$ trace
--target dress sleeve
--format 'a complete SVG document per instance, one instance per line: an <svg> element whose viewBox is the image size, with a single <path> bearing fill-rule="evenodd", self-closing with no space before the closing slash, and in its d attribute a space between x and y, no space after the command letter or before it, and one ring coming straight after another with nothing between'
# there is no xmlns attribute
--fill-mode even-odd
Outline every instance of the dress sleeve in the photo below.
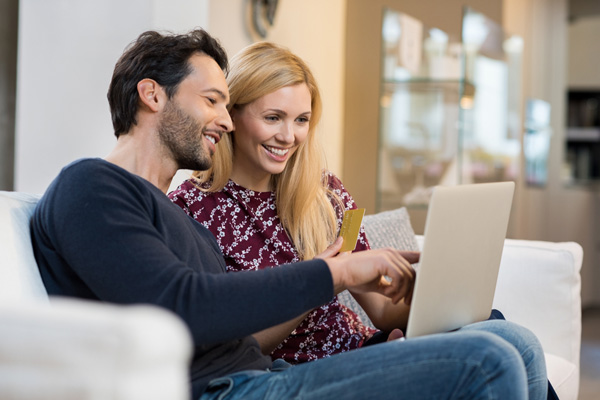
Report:
<svg viewBox="0 0 600 400"><path fill-rule="evenodd" d="M191 188L190 189L187 179L179 186L174 190L168 194L168 196L172 202L180 207L187 215L192 216L189 206L188 200L190 194Z"/></svg>
<svg viewBox="0 0 600 400"><path fill-rule="evenodd" d="M192 218L201 224L211 232L217 241L222 251L231 244L232 235L224 235L223 232L233 231L230 226L232 222L227 213L228 209L227 200L222 191L216 192L206 192L200 189L195 181L190 179L185 181L175 190L168 194L170 200L181 208Z"/></svg>
<svg viewBox="0 0 600 400"><path fill-rule="evenodd" d="M338 217L338 230L341 226L344 211L358 208L350 193L346 190L341 181L336 175L328 171L326 173L329 189L338 196L339 202L332 199L332 203ZM354 252L366 250L370 249L370 247L364 228L362 224L359 234Z"/></svg>

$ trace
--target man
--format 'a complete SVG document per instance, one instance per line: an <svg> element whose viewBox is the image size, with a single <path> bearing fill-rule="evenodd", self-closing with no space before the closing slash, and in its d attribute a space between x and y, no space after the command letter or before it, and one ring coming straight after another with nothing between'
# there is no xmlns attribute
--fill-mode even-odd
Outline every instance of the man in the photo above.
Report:
<svg viewBox="0 0 600 400"><path fill-rule="evenodd" d="M387 249L331 257L341 247L339 241L320 259L257 272L226 274L224 260L211 233L186 215L164 195L174 174L180 168L199 170L208 168L220 137L233 129L226 107L229 97L224 75L228 61L220 45L204 31L197 30L185 35L162 35L153 31L142 34L117 62L108 94L117 143L106 159L83 159L64 168L40 201L31 223L34 252L48 293L124 304L150 303L172 310L187 323L196 346L191 368L193 398L208 399L229 393L230 398L398 398L476 398L487 396L516 399L527 397L527 375L522 354L506 341L486 332L470 331L378 345L294 367L265 358L251 334L293 318L325 302L341 290L376 291L396 302L410 297L414 275L410 262L416 261L415 255ZM381 279L385 276L391 277L391 283Z"/></svg>

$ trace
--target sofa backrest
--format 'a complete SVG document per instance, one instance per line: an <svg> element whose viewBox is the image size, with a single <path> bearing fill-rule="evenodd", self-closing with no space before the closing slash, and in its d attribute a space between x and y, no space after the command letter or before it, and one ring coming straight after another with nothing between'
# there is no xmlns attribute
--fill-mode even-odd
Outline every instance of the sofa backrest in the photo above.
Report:
<svg viewBox="0 0 600 400"><path fill-rule="evenodd" d="M48 296L43 284L32 250L29 222L37 203L42 196L24 193L0 191L0 304L35 301L42 302L48 302Z"/></svg>

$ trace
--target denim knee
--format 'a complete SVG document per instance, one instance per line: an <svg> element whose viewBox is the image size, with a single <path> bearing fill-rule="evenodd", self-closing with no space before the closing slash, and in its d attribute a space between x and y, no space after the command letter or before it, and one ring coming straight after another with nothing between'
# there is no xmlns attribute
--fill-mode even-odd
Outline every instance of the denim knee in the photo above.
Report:
<svg viewBox="0 0 600 400"><path fill-rule="evenodd" d="M503 339L516 348L527 367L533 364L538 364L538 368L543 368L545 374L545 367L544 352L541 343L534 333L522 326L512 322L503 320L491 320L469 325L461 329L461 331L472 331L489 332Z"/></svg>
<svg viewBox="0 0 600 400"><path fill-rule="evenodd" d="M481 331L473 331L471 332L462 332L466 335L465 340L466 344L471 350L468 357L469 361L477 363L482 373L489 379L493 379L499 375L503 375L505 381L512 385L523 388L527 388L527 376L525 364L520 354L516 348L506 341L492 333Z"/></svg>

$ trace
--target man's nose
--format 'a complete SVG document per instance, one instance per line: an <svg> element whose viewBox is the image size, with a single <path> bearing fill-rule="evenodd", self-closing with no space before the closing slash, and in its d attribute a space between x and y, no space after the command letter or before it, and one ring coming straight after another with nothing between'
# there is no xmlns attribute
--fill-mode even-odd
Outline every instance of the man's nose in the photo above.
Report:
<svg viewBox="0 0 600 400"><path fill-rule="evenodd" d="M233 124L229 113L225 108L225 110L220 112L218 116L217 115L216 123L219 127L221 129L226 132L231 132L233 128Z"/></svg>

